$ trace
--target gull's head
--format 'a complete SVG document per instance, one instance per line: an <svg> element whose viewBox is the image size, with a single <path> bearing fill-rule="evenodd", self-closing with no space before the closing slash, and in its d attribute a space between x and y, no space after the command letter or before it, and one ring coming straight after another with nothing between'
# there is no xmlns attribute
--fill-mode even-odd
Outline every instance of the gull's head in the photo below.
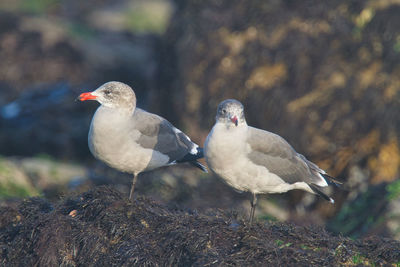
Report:
<svg viewBox="0 0 400 267"><path fill-rule="evenodd" d="M238 101L234 99L229 99L222 101L218 106L217 114L216 117L216 121L219 122L224 123L230 126L237 126L247 122L246 121L244 115L244 108L242 104Z"/></svg>
<svg viewBox="0 0 400 267"><path fill-rule="evenodd" d="M136 107L136 97L134 92L131 87L121 82L112 81L106 83L102 85L94 91L90 92L83 93L77 98L81 101L92 100L96 100L102 105L110 108L133 109Z"/></svg>

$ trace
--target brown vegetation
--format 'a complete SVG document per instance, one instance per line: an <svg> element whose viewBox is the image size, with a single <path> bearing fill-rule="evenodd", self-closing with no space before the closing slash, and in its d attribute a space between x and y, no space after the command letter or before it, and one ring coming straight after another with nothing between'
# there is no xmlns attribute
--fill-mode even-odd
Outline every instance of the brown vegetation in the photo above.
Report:
<svg viewBox="0 0 400 267"><path fill-rule="evenodd" d="M250 226L233 215L214 210L204 214L200 214L193 210L181 210L174 207L166 207L147 198L139 197L131 203L117 192L107 187L99 187L80 195L68 196L55 204L40 198L33 198L13 203L1 208L0 235L1 266L132 266L153 266L157 265L168 266L259 266L269 264L284 266L336 266L341 264L350 265L399 265L400 255L400 242L374 237L355 241L339 236L332 236L320 227L300 227L289 224L270 222Z"/></svg>

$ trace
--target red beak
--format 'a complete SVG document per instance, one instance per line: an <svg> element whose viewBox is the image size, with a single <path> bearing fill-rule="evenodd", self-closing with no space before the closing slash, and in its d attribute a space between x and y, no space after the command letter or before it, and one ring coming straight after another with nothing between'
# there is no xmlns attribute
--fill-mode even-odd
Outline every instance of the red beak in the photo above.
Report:
<svg viewBox="0 0 400 267"><path fill-rule="evenodd" d="M93 93L89 92L85 92L87 93L83 93L78 96L78 100L83 101L89 100L93 100L97 98L98 97L91 94Z"/></svg>
<svg viewBox="0 0 400 267"><path fill-rule="evenodd" d="M234 126L238 126L238 120L236 116L230 118L231 122L232 122L236 125Z"/></svg>

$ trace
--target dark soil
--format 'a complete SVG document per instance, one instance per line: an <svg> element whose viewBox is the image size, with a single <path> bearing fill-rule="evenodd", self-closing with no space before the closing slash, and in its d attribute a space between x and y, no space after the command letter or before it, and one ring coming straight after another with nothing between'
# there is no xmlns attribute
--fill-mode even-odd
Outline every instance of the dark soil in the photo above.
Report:
<svg viewBox="0 0 400 267"><path fill-rule="evenodd" d="M314 227L301 227L291 224L270 222L265 225L258 223L252 226L230 214L214 210L202 215L194 211L164 206L148 198L139 197L131 204L125 196L108 187L98 187L80 195L68 196L56 203L52 203L42 198L32 198L12 203L0 208L0 254L2 266L152 266L158 265L175 266L232 266L259 266L269 264L284 266L386 265L398 265L400 260L400 242L376 237L360 240L352 240L338 236L333 236L322 228Z"/></svg>

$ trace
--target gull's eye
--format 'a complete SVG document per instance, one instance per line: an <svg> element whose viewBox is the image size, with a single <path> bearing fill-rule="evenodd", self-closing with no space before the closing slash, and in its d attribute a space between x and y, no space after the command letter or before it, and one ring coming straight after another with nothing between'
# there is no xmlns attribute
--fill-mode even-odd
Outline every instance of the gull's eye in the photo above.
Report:
<svg viewBox="0 0 400 267"><path fill-rule="evenodd" d="M108 96L111 94L111 91L109 90L105 90L104 93L107 97Z"/></svg>

